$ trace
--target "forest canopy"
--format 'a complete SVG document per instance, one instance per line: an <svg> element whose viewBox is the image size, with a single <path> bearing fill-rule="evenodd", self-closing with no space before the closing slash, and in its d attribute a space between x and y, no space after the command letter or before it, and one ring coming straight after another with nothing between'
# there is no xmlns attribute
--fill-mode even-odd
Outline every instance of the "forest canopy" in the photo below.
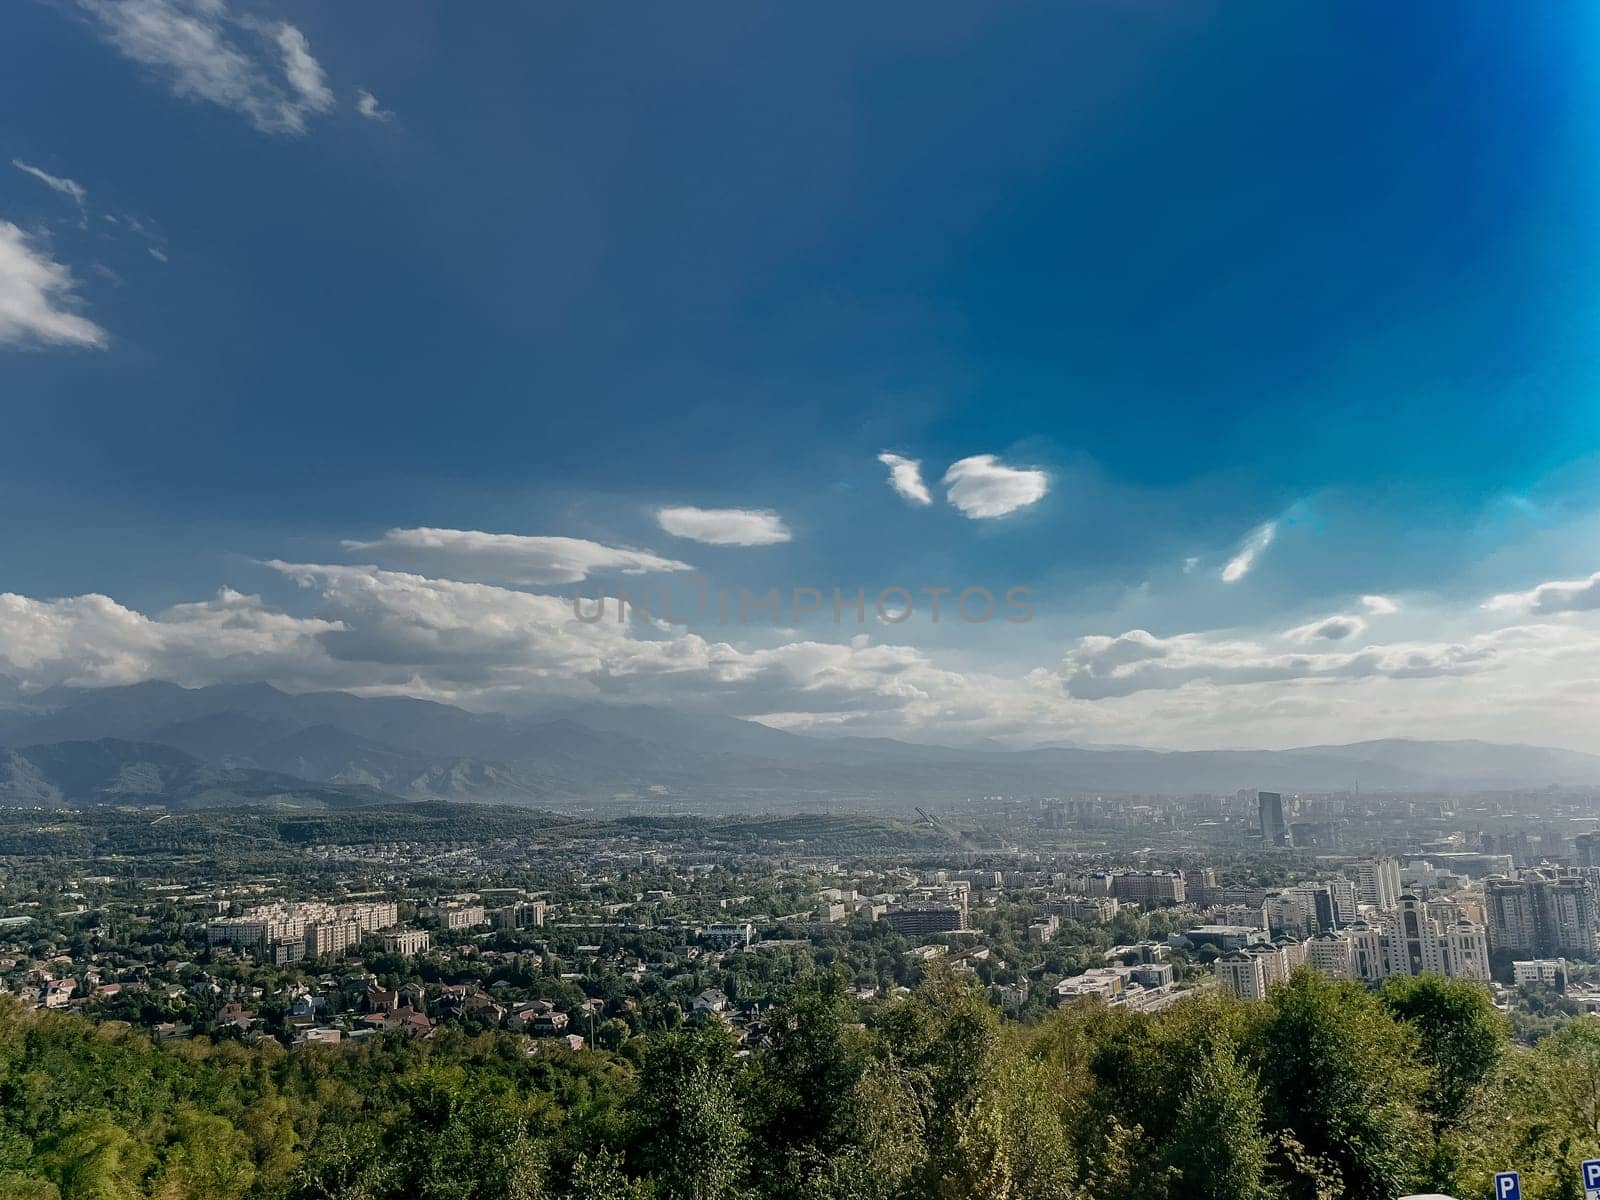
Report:
<svg viewBox="0 0 1600 1200"><path fill-rule="evenodd" d="M1528 1200L1577 1196L1578 1163L1600 1150L1600 1022L1572 1019L1531 1049L1518 1047L1482 988L1435 977L1393 980L1378 993L1302 971L1260 1003L1201 994L1153 1015L1087 1005L1061 1009L1033 1026L1001 1021L978 988L950 971L934 970L914 994L862 1008L835 976L806 979L772 1012L759 1046L745 1054L719 1022L631 1039L612 1050L571 1051L547 1041L443 1027L426 1039L384 1034L362 1045L295 1048L200 1039L159 1045L129 1028L0 1002L0 1200L246 1200L594 1200L652 1196L667 1200L886 1200L972 1197L987 1200L1177 1200L1387 1200L1419 1190L1487 1200L1494 1171L1519 1169Z"/></svg>

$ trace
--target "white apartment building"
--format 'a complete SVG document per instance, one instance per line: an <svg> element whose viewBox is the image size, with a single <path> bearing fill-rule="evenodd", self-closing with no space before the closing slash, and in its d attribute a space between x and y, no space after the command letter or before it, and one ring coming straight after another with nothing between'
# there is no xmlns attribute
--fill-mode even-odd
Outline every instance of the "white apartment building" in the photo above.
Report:
<svg viewBox="0 0 1600 1200"><path fill-rule="evenodd" d="M477 927L486 923L485 909L482 904L445 904L429 906L421 911L421 915L439 922L445 930L455 932Z"/></svg>
<svg viewBox="0 0 1600 1200"><path fill-rule="evenodd" d="M1307 946L1307 963L1320 974L1337 979L1357 979L1354 939L1340 932L1329 931L1313 937Z"/></svg>
<svg viewBox="0 0 1600 1200"><path fill-rule="evenodd" d="M1513 981L1516 986L1541 986L1559 990L1564 989L1567 976L1567 964L1564 958L1523 960L1513 962Z"/></svg>
<svg viewBox="0 0 1600 1200"><path fill-rule="evenodd" d="M353 923L361 933L377 931L398 924L398 906L392 901L334 904L318 901L279 902L253 907L240 916L212 920L207 927L208 945L229 944L248 947L306 940L308 926L315 924Z"/></svg>
<svg viewBox="0 0 1600 1200"><path fill-rule="evenodd" d="M1376 984L1390 975L1413 975L1429 972L1486 983L1490 980L1488 941L1483 926L1461 919L1440 923L1427 904L1406 893L1395 911L1385 913L1379 926L1361 920L1348 928L1324 933L1308 942L1306 961L1322 974Z"/></svg>
<svg viewBox="0 0 1600 1200"><path fill-rule="evenodd" d="M1378 858L1358 863L1355 870L1357 899L1360 903L1373 906L1382 911L1388 911L1398 906L1402 888L1398 862L1393 858Z"/></svg>
<svg viewBox="0 0 1600 1200"><path fill-rule="evenodd" d="M1251 1000L1264 999L1267 993L1268 981L1262 957L1241 950L1228 953L1215 960L1214 971L1221 987L1230 994L1241 999Z"/></svg>
<svg viewBox="0 0 1600 1200"><path fill-rule="evenodd" d="M305 953L309 956L337 956L360 944L364 931L360 923L354 920L334 919L307 922L304 934Z"/></svg>
<svg viewBox="0 0 1600 1200"><path fill-rule="evenodd" d="M383 934L383 945L387 953L409 957L428 952L431 943L428 931L405 929L395 929Z"/></svg>
<svg viewBox="0 0 1600 1200"><path fill-rule="evenodd" d="M1115 918L1120 908L1120 901L1114 897L1108 896L1068 896L1049 900L1047 907L1049 912L1066 920L1084 924L1103 924Z"/></svg>

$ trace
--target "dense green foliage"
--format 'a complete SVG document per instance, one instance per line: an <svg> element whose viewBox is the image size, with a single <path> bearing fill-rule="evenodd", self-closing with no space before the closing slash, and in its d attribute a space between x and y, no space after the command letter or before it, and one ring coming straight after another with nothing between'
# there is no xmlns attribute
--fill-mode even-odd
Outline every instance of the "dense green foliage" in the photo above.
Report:
<svg viewBox="0 0 1600 1200"><path fill-rule="evenodd" d="M0 1200L242 1199L395 1200L736 1200L893 1200L900 1197L1003 1199L1389 1200L1411 1190L1487 1198L1495 1169L1520 1168L1528 1200L1572 1196L1578 1161L1600 1152L1600 1023L1573 1020L1531 1050L1517 1048L1483 990L1443 979L1399 980L1377 995L1303 971L1261 1004L1199 995L1152 1016L1096 1007L1061 1010L1034 1024L1002 1023L980 989L949 971L933 971L915 994L859 1009L839 976L813 978L794 989L747 1055L720 1023L632 1038L619 1026L608 1050L572 1052L510 1035L442 1028L425 1040L388 1036L357 1046L294 1049L200 1040L157 1046L127 1027L0 1005Z"/></svg>

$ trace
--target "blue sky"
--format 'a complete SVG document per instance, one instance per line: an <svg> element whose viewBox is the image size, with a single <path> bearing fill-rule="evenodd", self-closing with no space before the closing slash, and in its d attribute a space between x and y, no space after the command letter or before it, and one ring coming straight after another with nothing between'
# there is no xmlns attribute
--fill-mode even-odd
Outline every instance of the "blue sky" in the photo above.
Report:
<svg viewBox="0 0 1600 1200"><path fill-rule="evenodd" d="M1579 6L1517 11L1495 4L879 6L838 19L779 4L567 10L546 6L61 0L9 6L1 45L0 336L1 671L34 685L259 676L293 687L344 686L516 709L570 694L698 705L796 727L930 738L1287 745L1385 734L1519 738L1600 750L1600 725L1579 700L1600 675L1592 573L1600 569L1595 267L1600 256L1596 16ZM718 627L594 631L536 601L571 591L549 558L577 554L584 586L773 588L1030 588L1033 621ZM728 516L665 528L662 509L769 513L787 539L723 545ZM893 491L883 453L919 463L927 504ZM966 461L968 512L947 499L946 469ZM579 538L588 548L484 538ZM1224 581L1252 534L1264 546Z"/></svg>

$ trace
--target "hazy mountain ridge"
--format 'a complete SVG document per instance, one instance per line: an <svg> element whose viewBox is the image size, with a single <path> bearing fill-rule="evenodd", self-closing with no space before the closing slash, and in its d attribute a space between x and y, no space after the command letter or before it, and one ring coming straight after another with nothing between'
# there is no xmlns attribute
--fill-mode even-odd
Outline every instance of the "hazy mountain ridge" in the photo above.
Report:
<svg viewBox="0 0 1600 1200"><path fill-rule="evenodd" d="M1158 751L1128 747L950 748L875 738L810 738L727 717L704 717L638 706L572 705L534 718L479 714L425 700L362 697L336 692L288 694L263 683L187 689L163 682L117 688L65 690L11 698L0 711L0 745L14 746L0 772L0 800L82 804L87 796L169 796L178 804L240 788L243 795L332 788L315 803L364 803L363 797L591 804L616 797L761 805L826 800L859 805L949 800L982 794L1213 792L1259 787L1287 790L1440 790L1600 783L1600 757L1570 751L1488 743L1391 740L1281 750Z"/></svg>
<svg viewBox="0 0 1600 1200"><path fill-rule="evenodd" d="M170 746L106 738L93 741L69 741L0 750L0 803L53 807L103 803L150 804L182 809L232 806L243 803L318 808L341 808L393 802L395 798L371 787L319 783L281 773L210 765Z"/></svg>

